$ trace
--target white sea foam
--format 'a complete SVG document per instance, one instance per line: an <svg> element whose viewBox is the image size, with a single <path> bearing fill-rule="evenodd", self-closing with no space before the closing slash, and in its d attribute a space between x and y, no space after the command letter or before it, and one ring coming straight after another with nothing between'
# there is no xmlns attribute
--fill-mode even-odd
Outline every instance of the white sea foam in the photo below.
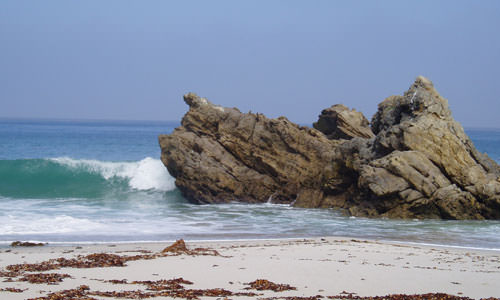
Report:
<svg viewBox="0 0 500 300"><path fill-rule="evenodd" d="M36 218L30 218L27 216L22 217L8 216L0 218L0 232L4 234L56 234L82 232L94 232L102 229L102 225L96 222L91 220L64 215L54 216L44 217L36 216Z"/></svg>
<svg viewBox="0 0 500 300"><path fill-rule="evenodd" d="M170 176L165 167L160 160L155 159L148 157L136 162L106 162L95 160L74 159L65 157L55 158L49 160L71 168L80 169L99 174L107 180L111 179L115 177L127 179L130 187L139 190L150 190L169 191L175 189L174 178Z"/></svg>

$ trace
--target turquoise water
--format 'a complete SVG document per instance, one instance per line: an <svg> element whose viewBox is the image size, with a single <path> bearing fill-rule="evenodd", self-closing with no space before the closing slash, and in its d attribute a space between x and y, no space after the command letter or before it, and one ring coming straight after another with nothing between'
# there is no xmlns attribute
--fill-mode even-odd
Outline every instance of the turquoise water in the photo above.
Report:
<svg viewBox="0 0 500 300"><path fill-rule="evenodd" d="M157 140L158 134L171 132L178 122L47 121L42 120L0 120L0 243L5 245L15 240L31 240L55 243L129 242L134 241L168 241L179 238L200 240L209 239L285 238L316 236L340 236L488 248L500 248L500 221L409 221L353 218L343 216L335 210L294 208L282 205L233 203L220 205L194 205L187 202L175 187L173 179L159 160L160 152ZM479 150L488 153L495 161L500 161L500 130L471 129L467 130Z"/></svg>

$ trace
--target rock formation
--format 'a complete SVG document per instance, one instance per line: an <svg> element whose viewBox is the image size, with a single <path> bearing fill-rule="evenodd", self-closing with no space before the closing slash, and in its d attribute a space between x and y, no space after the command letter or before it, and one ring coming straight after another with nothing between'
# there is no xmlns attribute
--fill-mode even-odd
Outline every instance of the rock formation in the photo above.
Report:
<svg viewBox="0 0 500 300"><path fill-rule="evenodd" d="M325 162L333 161L334 150L339 141L328 140L322 133L314 129L299 126L282 117L275 119L269 119L260 114L245 114L234 108L223 108L193 94L186 94L183 99L191 108L182 120L182 126L175 129L172 134L159 136L162 153L162 160L176 180L176 185L188 199L198 203L217 203L233 201L258 202L293 202L301 190L321 191L319 178L325 176Z"/></svg>
<svg viewBox="0 0 500 300"><path fill-rule="evenodd" d="M371 138L375 136L369 126L369 121L365 118L363 114L354 110L350 110L345 106L341 104L336 104L327 109L323 110L317 122L313 123L313 127L326 135L330 139L350 139L357 137Z"/></svg>
<svg viewBox="0 0 500 300"><path fill-rule="evenodd" d="M241 113L237 108L223 108L191 93L183 97L190 108L182 120L182 125L169 135L160 135L159 140L164 164L176 179L176 184L186 198L196 203L219 203L233 201L287 203L302 207L338 208L350 215L358 216L400 218L500 219L500 167L486 155L478 152L460 125L452 118L447 101L439 95L430 81L423 77L419 77L403 96L391 96L381 103L371 122L371 128L363 115L342 105L335 105L323 111L313 128L298 126L285 118L269 119L261 114Z"/></svg>

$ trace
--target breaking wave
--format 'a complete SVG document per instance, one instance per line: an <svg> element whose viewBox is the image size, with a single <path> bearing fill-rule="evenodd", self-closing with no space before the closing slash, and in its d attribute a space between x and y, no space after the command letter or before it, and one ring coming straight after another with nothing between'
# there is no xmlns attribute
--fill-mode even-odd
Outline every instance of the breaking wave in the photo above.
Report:
<svg viewBox="0 0 500 300"><path fill-rule="evenodd" d="M175 189L174 178L170 176L161 161L148 157L139 161L131 162L110 162L94 160L85 160L63 157L59 158L6 160L0 160L0 196L15 198L66 198L70 197L81 198L98 198L109 194L124 193L136 191L156 191L163 192Z"/></svg>

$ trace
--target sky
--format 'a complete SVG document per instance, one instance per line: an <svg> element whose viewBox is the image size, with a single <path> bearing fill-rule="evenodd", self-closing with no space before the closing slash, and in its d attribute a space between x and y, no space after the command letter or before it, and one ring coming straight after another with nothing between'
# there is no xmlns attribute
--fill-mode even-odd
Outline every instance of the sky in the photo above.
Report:
<svg viewBox="0 0 500 300"><path fill-rule="evenodd" d="M370 119L383 99L391 95L403 94L419 74L430 78L442 96L448 99L454 117L466 127L500 127L500 1L319 1L266 0L262 1L112 1L43 1L1 0L0 5L0 118L110 119L123 120L180 120L188 108L181 98L184 93L193 92L219 105L238 108L243 112L260 112L269 117L285 116L296 123L311 124L323 109L339 102L362 112Z"/></svg>

